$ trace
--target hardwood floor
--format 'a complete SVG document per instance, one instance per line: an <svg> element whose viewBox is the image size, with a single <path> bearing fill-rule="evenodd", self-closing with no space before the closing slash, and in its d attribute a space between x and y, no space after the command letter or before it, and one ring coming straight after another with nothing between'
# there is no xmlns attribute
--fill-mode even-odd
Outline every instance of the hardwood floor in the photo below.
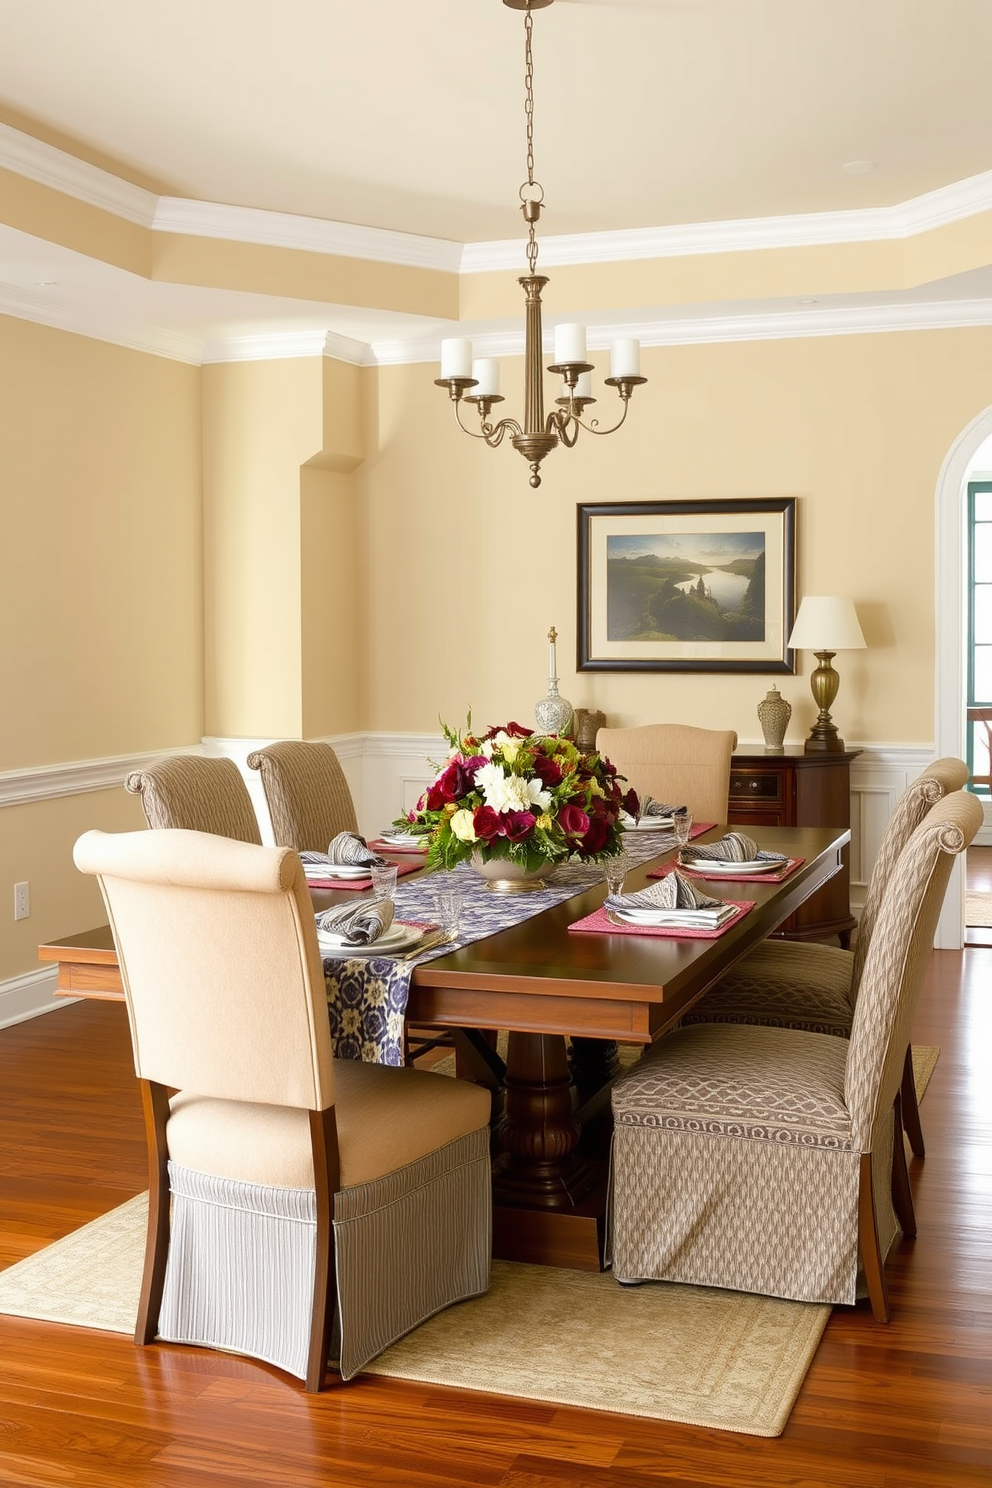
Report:
<svg viewBox="0 0 992 1488"><path fill-rule="evenodd" d="M992 1083L987 1074L992 1037L992 949L935 953L914 1036L943 1050L922 1108L928 1157L911 1165L920 1235L901 1244L888 1270L895 1315L888 1327L875 1326L866 1307L835 1309L783 1437L770 1440L368 1377L311 1398L279 1372L248 1360L172 1345L139 1350L125 1337L0 1317L0 1484L86 1488L208 1488L212 1485L304 1485L309 1488L489 1486L496 1488L764 1488L772 1483L817 1488L987 1488L992 1477ZM145 1183L143 1136L123 1007L80 1003L0 1032L0 1265L9 1264L135 1194Z"/></svg>

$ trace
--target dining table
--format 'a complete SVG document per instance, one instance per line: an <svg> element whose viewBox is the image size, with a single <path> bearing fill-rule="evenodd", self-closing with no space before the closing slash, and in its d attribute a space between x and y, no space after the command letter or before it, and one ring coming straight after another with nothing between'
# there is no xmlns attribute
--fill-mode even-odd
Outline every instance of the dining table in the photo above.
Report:
<svg viewBox="0 0 992 1488"><path fill-rule="evenodd" d="M407 1004L407 1024L451 1029L459 1040L463 1069L493 1089L493 1254L498 1258L597 1271L608 1262L606 1226L607 1162L602 1146L585 1140L587 1132L609 1126L609 1082L617 1072L616 1045L647 1046L663 1036L741 958L784 923L806 899L841 870L849 828L751 828L761 849L800 860L786 877L772 881L705 880L706 892L729 901L746 901L752 907L715 938L673 937L628 933L577 933L570 928L602 907L607 888L601 880L511 926L414 965ZM66 997L123 1000L123 989L110 927L104 926L40 945L39 960L57 965L57 993ZM654 873L674 858L676 847L669 837L658 843L659 852L628 873L625 893L645 887ZM316 911L348 899L338 891L311 889ZM505 1062L496 1052L485 1030L506 1032ZM728 829L717 825L698 839L701 844L719 839Z"/></svg>

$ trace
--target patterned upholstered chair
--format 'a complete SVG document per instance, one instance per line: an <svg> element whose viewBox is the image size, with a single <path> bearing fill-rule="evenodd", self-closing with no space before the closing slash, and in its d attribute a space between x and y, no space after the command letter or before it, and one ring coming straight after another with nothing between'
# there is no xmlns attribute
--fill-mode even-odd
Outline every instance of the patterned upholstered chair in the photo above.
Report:
<svg viewBox="0 0 992 1488"><path fill-rule="evenodd" d="M849 1037L859 984L889 878L913 830L940 799L965 785L969 774L965 762L949 756L936 761L904 791L890 816L875 859L853 952L822 944L766 940L732 969L687 1015L683 1023L722 1022L796 1028L845 1038ZM902 1091L904 1124L915 1155L924 1157L925 1149L912 1071L911 1049L907 1048Z"/></svg>
<svg viewBox="0 0 992 1488"><path fill-rule="evenodd" d="M311 903L299 857L289 849L255 846L185 830L116 834L88 832L76 844L74 858L81 871L99 876L117 945L146 1120L151 1177L149 1225L136 1343L162 1338L255 1356L304 1379L309 1390L322 1388L333 1331L342 1376L348 1379L390 1343L441 1308L488 1288L491 1245L489 1094L475 1085L422 1071L332 1059L323 978Z"/></svg>
<svg viewBox="0 0 992 1488"><path fill-rule="evenodd" d="M693 1025L662 1039L612 1090L615 1125L611 1193L613 1270L620 1282L663 1279L819 1302L854 1303L861 1261L875 1318L889 1319L883 1260L897 1232L896 1212L909 1235L915 1230L901 1134L899 1092L904 1056L953 858L968 846L983 818L977 798L960 791L940 801L914 831L890 876L865 963L849 1041L787 1028L721 1024Z"/></svg>
<svg viewBox="0 0 992 1488"><path fill-rule="evenodd" d="M711 730L676 724L654 724L637 727L599 729L596 748L613 763L642 799L648 795L662 802L686 805L697 821L723 822L727 821L731 756L737 742L736 732Z"/></svg>
<svg viewBox="0 0 992 1488"><path fill-rule="evenodd" d="M142 771L130 773L124 782L127 791L139 795L148 826L154 829L175 828L205 832L259 845L261 838L251 799L237 766L230 759L193 756L173 756L157 761Z"/></svg>
<svg viewBox="0 0 992 1488"><path fill-rule="evenodd" d="M247 759L248 766L260 772L276 843L300 851L326 852L329 842L341 831L358 832L358 823L350 791L336 754L330 746L322 742L282 741L250 754Z"/></svg>

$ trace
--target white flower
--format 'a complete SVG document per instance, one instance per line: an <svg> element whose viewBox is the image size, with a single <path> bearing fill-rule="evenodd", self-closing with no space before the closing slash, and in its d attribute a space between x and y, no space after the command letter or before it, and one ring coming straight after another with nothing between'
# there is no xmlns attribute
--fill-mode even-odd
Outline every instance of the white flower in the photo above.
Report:
<svg viewBox="0 0 992 1488"><path fill-rule="evenodd" d="M451 816L449 825L454 835L462 841L469 843L477 841L477 836L474 828L473 811L463 808L458 810Z"/></svg>
<svg viewBox="0 0 992 1488"><path fill-rule="evenodd" d="M539 779L505 774L499 765L489 764L478 769L475 778L476 787L482 791L486 804L496 812L525 811L535 807L542 813L548 810L552 799L551 792L545 789Z"/></svg>

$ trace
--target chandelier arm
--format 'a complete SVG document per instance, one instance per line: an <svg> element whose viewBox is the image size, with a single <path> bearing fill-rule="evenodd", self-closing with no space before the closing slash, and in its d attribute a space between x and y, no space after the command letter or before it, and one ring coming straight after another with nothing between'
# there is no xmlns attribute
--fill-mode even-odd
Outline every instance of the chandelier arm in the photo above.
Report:
<svg viewBox="0 0 992 1488"><path fill-rule="evenodd" d="M625 421L629 407L629 398L624 398L623 403L623 411L618 421L608 428L598 427L599 420L593 418L588 423L577 417L572 415L577 426L592 434L601 436L610 434L620 428Z"/></svg>
<svg viewBox="0 0 992 1488"><path fill-rule="evenodd" d="M574 415L565 410L549 412L547 420L547 433L556 433L562 444L567 448L573 448L578 438L579 422Z"/></svg>
<svg viewBox="0 0 992 1488"><path fill-rule="evenodd" d="M506 418L493 425L483 421L479 433L463 423L459 410L460 405L457 401L454 405L456 422L461 430L474 439L481 439L493 448L499 447L505 435L510 434L519 436L522 432L521 427L514 419Z"/></svg>

